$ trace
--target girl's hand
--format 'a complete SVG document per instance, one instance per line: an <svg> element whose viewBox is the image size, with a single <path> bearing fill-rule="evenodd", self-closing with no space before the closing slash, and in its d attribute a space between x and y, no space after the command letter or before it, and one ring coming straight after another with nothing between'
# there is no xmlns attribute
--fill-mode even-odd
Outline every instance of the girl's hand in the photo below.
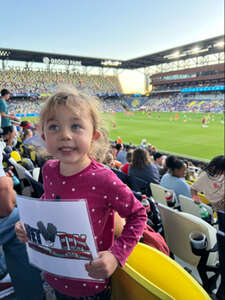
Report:
<svg viewBox="0 0 225 300"><path fill-rule="evenodd" d="M116 258L111 252L107 251L101 251L103 252L99 252L99 258L94 260L89 263L85 265L85 267L87 271L89 276L96 279L105 279L110 277L114 272L119 264L117 259Z"/></svg>
<svg viewBox="0 0 225 300"><path fill-rule="evenodd" d="M28 241L28 239L26 231L23 226L21 222L19 220L15 225L15 230L17 237L20 241L24 243Z"/></svg>

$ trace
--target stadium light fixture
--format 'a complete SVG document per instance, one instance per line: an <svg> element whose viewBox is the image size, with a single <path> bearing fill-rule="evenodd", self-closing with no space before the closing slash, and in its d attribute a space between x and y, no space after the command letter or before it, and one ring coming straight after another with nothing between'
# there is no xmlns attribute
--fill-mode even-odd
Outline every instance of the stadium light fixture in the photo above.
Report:
<svg viewBox="0 0 225 300"><path fill-rule="evenodd" d="M220 41L215 44L214 45L214 46L219 48L223 48L225 43L223 42L225 41Z"/></svg>
<svg viewBox="0 0 225 300"><path fill-rule="evenodd" d="M172 57L176 58L180 56L180 52L178 51L177 51L173 53L172 56Z"/></svg>
<svg viewBox="0 0 225 300"><path fill-rule="evenodd" d="M199 47L195 47L192 49L192 53L199 53L200 52L200 48Z"/></svg>
<svg viewBox="0 0 225 300"><path fill-rule="evenodd" d="M101 65L106 66L116 66L116 67L122 64L120 61L104 60L106 61L101 61Z"/></svg>

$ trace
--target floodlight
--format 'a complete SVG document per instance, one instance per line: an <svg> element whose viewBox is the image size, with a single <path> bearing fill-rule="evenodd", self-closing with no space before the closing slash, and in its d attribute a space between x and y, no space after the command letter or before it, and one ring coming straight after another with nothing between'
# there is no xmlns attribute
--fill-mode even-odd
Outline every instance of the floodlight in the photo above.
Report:
<svg viewBox="0 0 225 300"><path fill-rule="evenodd" d="M224 46L224 41L220 41L215 44L213 45L216 47L223 48Z"/></svg>
<svg viewBox="0 0 225 300"><path fill-rule="evenodd" d="M196 53L200 52L200 48L199 47L195 47L192 49L192 53Z"/></svg>

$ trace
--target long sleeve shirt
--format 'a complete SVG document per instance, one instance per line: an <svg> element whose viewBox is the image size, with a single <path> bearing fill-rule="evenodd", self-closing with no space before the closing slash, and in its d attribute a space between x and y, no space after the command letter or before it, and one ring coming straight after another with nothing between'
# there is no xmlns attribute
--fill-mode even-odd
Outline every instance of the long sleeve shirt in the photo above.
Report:
<svg viewBox="0 0 225 300"><path fill-rule="evenodd" d="M97 248L97 251L109 250L117 259L121 266L125 264L126 260L139 240L144 228L146 221L146 213L144 208L140 202L135 198L132 192L126 185L122 183L116 175L110 170L93 160L87 168L76 174L71 176L62 176L59 171L60 162L56 160L51 160L46 163L43 168L44 194L41 199L53 200L59 197L60 201L78 199L86 199L88 204L88 208ZM49 273L45 273L45 279L53 288L64 294L75 297L88 296L96 294L103 291L108 281L100 282L77 280L57 276ZM126 224L120 237L114 240L114 211L117 211L121 217L126 218Z"/></svg>

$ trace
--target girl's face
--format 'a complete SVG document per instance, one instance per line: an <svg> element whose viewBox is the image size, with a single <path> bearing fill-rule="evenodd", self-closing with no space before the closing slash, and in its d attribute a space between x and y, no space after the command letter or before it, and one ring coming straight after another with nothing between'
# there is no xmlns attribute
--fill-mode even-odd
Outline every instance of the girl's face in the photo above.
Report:
<svg viewBox="0 0 225 300"><path fill-rule="evenodd" d="M92 141L97 139L100 135L98 132L93 133L93 127L89 113L85 111L81 111L79 115L80 116L76 115L70 110L67 107L60 105L55 113L49 116L44 125L43 135L42 136L46 143L47 150L51 154L56 158L60 160L60 171L63 175L67 176L75 174L82 170L89 165L90 161L88 154L90 150Z"/></svg>

